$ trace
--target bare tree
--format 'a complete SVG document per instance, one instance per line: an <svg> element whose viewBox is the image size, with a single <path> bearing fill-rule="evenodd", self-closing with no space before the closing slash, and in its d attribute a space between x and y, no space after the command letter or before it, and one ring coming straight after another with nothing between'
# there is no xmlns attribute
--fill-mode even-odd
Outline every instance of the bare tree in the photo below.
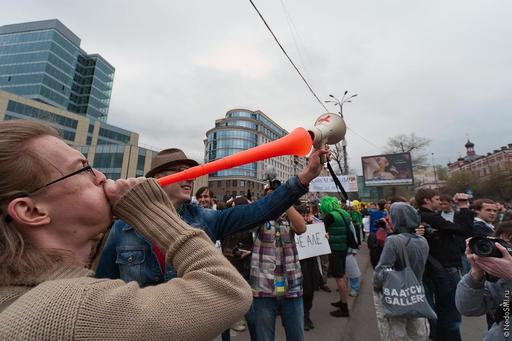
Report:
<svg viewBox="0 0 512 341"><path fill-rule="evenodd" d="M341 142L340 142L330 147L332 148L329 150L331 151L330 160L335 163L334 164L333 171L334 169L335 173L342 174L343 172L343 159L344 161L343 148Z"/></svg>
<svg viewBox="0 0 512 341"><path fill-rule="evenodd" d="M385 152L388 153L411 152L412 166L414 171L425 169L428 165L428 156L425 152L425 148L429 145L431 141L430 139L418 136L413 132L409 134L402 134L389 138L385 148Z"/></svg>
<svg viewBox="0 0 512 341"><path fill-rule="evenodd" d="M435 166L437 174L437 178L440 180L447 180L448 178L448 169L446 166L440 165L439 164Z"/></svg>

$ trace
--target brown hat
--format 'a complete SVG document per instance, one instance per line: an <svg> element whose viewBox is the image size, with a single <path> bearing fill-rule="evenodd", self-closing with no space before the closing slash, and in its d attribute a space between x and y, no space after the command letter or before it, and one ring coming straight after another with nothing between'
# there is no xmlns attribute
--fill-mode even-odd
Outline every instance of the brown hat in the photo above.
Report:
<svg viewBox="0 0 512 341"><path fill-rule="evenodd" d="M151 165L151 170L147 172L146 177L152 177L156 174L174 165L187 165L192 167L199 165L196 161L188 158L182 150L175 148L171 148L160 151L153 159Z"/></svg>

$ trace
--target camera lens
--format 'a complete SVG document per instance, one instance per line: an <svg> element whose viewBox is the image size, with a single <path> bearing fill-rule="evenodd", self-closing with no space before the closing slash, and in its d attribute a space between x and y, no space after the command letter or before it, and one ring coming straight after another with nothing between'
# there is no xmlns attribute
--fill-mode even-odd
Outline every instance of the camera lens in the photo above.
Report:
<svg viewBox="0 0 512 341"><path fill-rule="evenodd" d="M495 248L494 241L486 238L472 238L469 243L470 250L475 254L484 257L492 257L495 252L494 253Z"/></svg>

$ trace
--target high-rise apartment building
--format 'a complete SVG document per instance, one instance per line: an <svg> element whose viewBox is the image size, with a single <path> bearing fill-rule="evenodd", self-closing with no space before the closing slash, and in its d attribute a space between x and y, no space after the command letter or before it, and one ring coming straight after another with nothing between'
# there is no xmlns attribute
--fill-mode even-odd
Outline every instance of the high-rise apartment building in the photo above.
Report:
<svg viewBox="0 0 512 341"><path fill-rule="evenodd" d="M227 112L224 118L215 121L215 127L207 131L205 143L205 162L210 162L262 144L271 142L284 136L289 133L261 111L253 111L245 109L234 109ZM286 155L216 172L211 174L208 180L209 186L219 200L225 199L232 196L245 195L249 189L254 194L254 198L259 198L265 184L265 170L270 167L274 168L278 179L283 181L296 174L305 166L305 158Z"/></svg>
<svg viewBox="0 0 512 341"><path fill-rule="evenodd" d="M88 54L80 48L80 39L57 19L40 21L0 26L0 90L5 91L50 104L59 108L106 122L108 113L115 68L98 54Z"/></svg>

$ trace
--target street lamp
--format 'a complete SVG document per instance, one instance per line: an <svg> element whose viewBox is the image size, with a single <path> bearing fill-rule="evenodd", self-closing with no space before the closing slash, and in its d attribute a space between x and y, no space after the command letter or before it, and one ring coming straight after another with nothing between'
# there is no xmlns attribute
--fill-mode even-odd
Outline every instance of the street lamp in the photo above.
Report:
<svg viewBox="0 0 512 341"><path fill-rule="evenodd" d="M328 103L334 103L335 106L339 106L340 110L340 114L343 118L343 104L346 103L351 103L352 101L351 99L357 96L359 94L352 94L351 96L347 97L346 97L348 93L348 90L346 90L341 100L340 100L333 95L329 93L329 97L333 98L335 100L328 100L323 102Z"/></svg>
<svg viewBox="0 0 512 341"><path fill-rule="evenodd" d="M439 187L437 173L434 161L434 154L433 152L431 153L432 159L432 164L434 172L435 182L437 191L438 189L439 191Z"/></svg>
<svg viewBox="0 0 512 341"><path fill-rule="evenodd" d="M343 96L340 100L330 93L329 96L335 100L326 100L325 103L334 103L334 105L339 107L339 113L343 119L343 104L346 103L351 103L352 101L351 99L357 96L357 94L353 94L348 97L347 98L348 90L346 90L343 95ZM348 175L348 161L347 154L346 149L347 151L347 146L346 137L345 137L342 142L343 158L343 167L342 174L347 175Z"/></svg>

